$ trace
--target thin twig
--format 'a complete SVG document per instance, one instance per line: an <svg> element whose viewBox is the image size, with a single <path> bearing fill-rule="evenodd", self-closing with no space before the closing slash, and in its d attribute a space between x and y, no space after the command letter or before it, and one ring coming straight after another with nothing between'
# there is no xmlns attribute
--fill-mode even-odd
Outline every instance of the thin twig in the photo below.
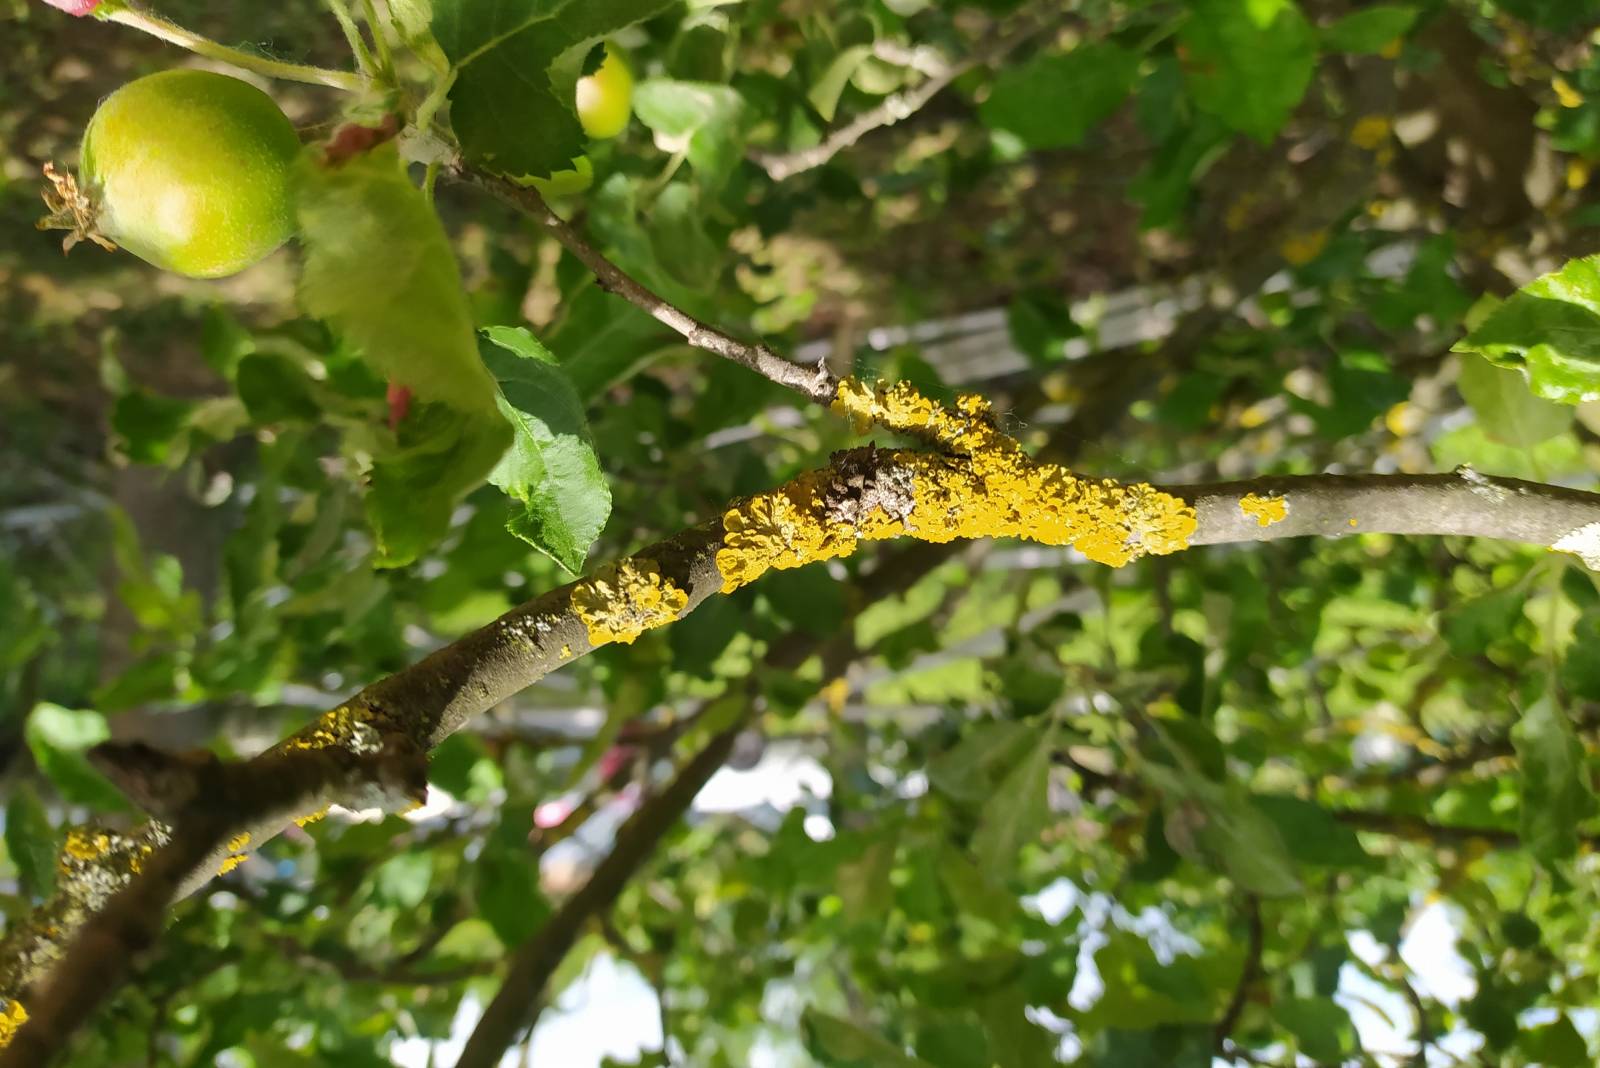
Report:
<svg viewBox="0 0 1600 1068"><path fill-rule="evenodd" d="M1240 975L1230 1000L1214 1029L1214 1049L1219 1055L1227 1052L1231 1035L1247 1003L1251 988L1261 974L1265 935L1259 899L1250 893L1244 897L1243 908L1248 927L1248 944Z"/></svg>
<svg viewBox="0 0 1600 1068"><path fill-rule="evenodd" d="M626 273L586 240L577 230L554 213L536 190L483 172L458 160L447 168L452 177L482 189L530 215L594 274L602 288L627 300L682 336L691 345L745 366L773 382L818 403L828 405L836 399L838 380L823 366L807 367L784 359L766 345L747 343L682 311Z"/></svg>
<svg viewBox="0 0 1600 1068"><path fill-rule="evenodd" d="M637 870L648 860L663 837L676 825L702 787L725 762L743 725L742 719L713 737L662 792L637 810L618 831L612 850L597 866L586 883L570 897L513 956L505 980L469 1038L455 1068L493 1068L521 1031L534 1025L550 979L588 921L609 909Z"/></svg>
<svg viewBox="0 0 1600 1068"><path fill-rule="evenodd" d="M227 46L186 29L136 3L129 2L111 9L106 18L110 21L136 29L196 54L271 78L325 86L349 92L360 92L366 87L366 79L353 72L323 68L274 60Z"/></svg>

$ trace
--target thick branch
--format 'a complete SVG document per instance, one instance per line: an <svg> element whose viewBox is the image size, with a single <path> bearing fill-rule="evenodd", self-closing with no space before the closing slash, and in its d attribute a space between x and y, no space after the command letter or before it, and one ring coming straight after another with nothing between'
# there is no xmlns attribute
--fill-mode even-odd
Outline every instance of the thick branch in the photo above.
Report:
<svg viewBox="0 0 1600 1068"><path fill-rule="evenodd" d="M1148 550L1146 520L1170 521L1176 514L1151 487L1119 487L1056 473L1060 501L1036 497L1026 460L1005 453L985 483L956 456L866 449L839 454L833 464L729 511L740 522L739 548L731 551L721 518L683 532L581 581L548 592L415 664L375 684L256 761L283 761L292 768L302 753L352 746L362 738L400 736L425 749L436 745L474 716L601 643L632 640L645 629L670 623L712 595L774 566L793 566L850 552L863 540L904 535L942 542L987 531L1074 545L1103 558L1133 558ZM1367 531L1484 536L1554 545L1600 522L1600 495L1512 480L1461 474L1279 478L1174 490L1197 509L1193 544ZM6 942L6 996L15 996L53 957L39 948L69 938L78 921L27 926ZM278 834L300 811L284 805L262 807L240 796L234 824L260 842ZM227 854L212 844L206 856L176 879L177 893L153 894L163 904L207 882ZM1242 506L1251 494L1268 504L1247 515ZM1047 528L1029 527L1034 513L1048 520ZM718 553L732 553L734 571L719 561ZM762 514L783 520L764 529ZM1281 520L1274 518L1277 499L1285 505Z"/></svg>
<svg viewBox="0 0 1600 1068"><path fill-rule="evenodd" d="M577 230L554 213L536 190L478 170L458 160L449 167L452 177L486 191L531 216L594 274L603 289L627 300L682 336L690 345L738 363L777 384L825 406L833 402L838 383L833 375L820 365L810 368L788 361L764 344L752 344L738 339L678 309L610 261Z"/></svg>
<svg viewBox="0 0 1600 1068"><path fill-rule="evenodd" d="M1267 477L1246 481L1166 489L1195 505L1198 526L1190 542L1194 545L1271 540L1308 535L1329 537L1363 533L1458 535L1530 543L1550 548L1571 537L1562 548L1582 555L1582 530L1600 519L1600 494L1481 474L1464 467L1453 473L1406 475L1331 475ZM1282 519L1275 517L1277 499L1284 503ZM1593 534L1588 542L1591 551L1596 547Z"/></svg>
<svg viewBox="0 0 1600 1068"><path fill-rule="evenodd" d="M608 910L637 870L648 860L663 837L674 827L707 781L725 761L743 725L742 720L718 734L690 761L666 789L635 812L618 832L611 852L601 861L583 887L576 891L514 955L502 986L478 1022L455 1068L493 1068L521 1030L536 1022L538 1006L550 978L588 921Z"/></svg>
<svg viewBox="0 0 1600 1068"><path fill-rule="evenodd" d="M230 766L219 761L163 759L145 746L131 745L131 760L120 764L115 756L123 747L101 747L100 765L130 772L121 780L138 779L141 794L149 780L188 780L188 787L157 791L163 801L171 801L174 826L170 836L152 835L153 851L135 847L128 866L135 875L85 919L72 946L42 991L26 1005L29 1019L0 1055L0 1068L43 1068L98 1005L121 985L134 962L158 937L166 908L198 871L210 872L250 841L243 825L279 813L298 813L337 801L392 807L420 799L426 788L426 762L422 751L404 736L376 741L370 752L358 754L342 748L288 750ZM109 834L68 847L105 854L113 847ZM67 883L96 883L93 870L62 875Z"/></svg>

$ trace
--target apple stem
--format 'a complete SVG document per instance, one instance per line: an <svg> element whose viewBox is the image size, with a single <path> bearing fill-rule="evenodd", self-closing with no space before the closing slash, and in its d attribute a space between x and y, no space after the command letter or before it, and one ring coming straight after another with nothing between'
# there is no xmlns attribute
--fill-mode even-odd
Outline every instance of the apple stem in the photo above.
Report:
<svg viewBox="0 0 1600 1068"><path fill-rule="evenodd" d="M357 73L279 61L247 52L219 43L180 26L138 4L128 2L108 11L105 16L107 20L139 30L198 55L221 62L271 78L325 86L351 92L359 92L366 88L367 80Z"/></svg>

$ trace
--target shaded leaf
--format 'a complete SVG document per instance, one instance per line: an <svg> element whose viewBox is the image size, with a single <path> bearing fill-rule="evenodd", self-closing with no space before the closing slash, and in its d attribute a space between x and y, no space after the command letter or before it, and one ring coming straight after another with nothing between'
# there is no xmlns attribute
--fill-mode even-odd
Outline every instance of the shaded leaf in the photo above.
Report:
<svg viewBox="0 0 1600 1068"><path fill-rule="evenodd" d="M1574 856L1578 845L1578 822L1595 814L1596 805L1583 745L1565 712L1547 695L1528 707L1512 730L1512 740L1519 759L1522 785L1521 794L1520 832L1524 845L1538 858L1547 863Z"/></svg>
<svg viewBox="0 0 1600 1068"><path fill-rule="evenodd" d="M1026 146L1037 149L1068 147L1080 144L1091 129L1120 105L1134 84L1139 57L1111 42L1082 45L1063 55L1040 55L1021 65L1005 68L996 78L991 93L979 109L985 125L1015 134Z"/></svg>
<svg viewBox="0 0 1600 1068"><path fill-rule="evenodd" d="M1310 82L1316 59L1316 33L1293 0L1256 0L1247 4L1233 0L1196 0L1180 34L1185 73L1195 104L1233 128L1267 144L1273 139L1297 106Z"/></svg>
<svg viewBox="0 0 1600 1068"><path fill-rule="evenodd" d="M556 64L569 51L581 60L592 43L670 6L667 0L434 0L432 32L456 73L450 93L451 123L468 158L504 175L546 177L569 166L582 153L585 137L576 116L573 89L582 63Z"/></svg>
<svg viewBox="0 0 1600 1068"><path fill-rule="evenodd" d="M1472 408L1485 432L1492 439L1517 447L1530 447L1565 431L1572 425L1574 414L1572 408L1535 397L1515 372L1498 367L1479 357L1463 354L1457 384L1463 397Z"/></svg>
<svg viewBox="0 0 1600 1068"><path fill-rule="evenodd" d="M483 359L500 384L497 404L514 431L512 444L489 475L489 481L522 505L507 524L510 531L549 555L574 576L581 571L587 552L610 516L611 495L592 443L582 403L554 356L525 328L493 327L484 331Z"/></svg>
<svg viewBox="0 0 1600 1068"><path fill-rule="evenodd" d="M808 1007L802 1016L801 1027L809 1051L824 1064L838 1068L932 1068L925 1061L905 1053L902 1049L842 1018Z"/></svg>
<svg viewBox="0 0 1600 1068"><path fill-rule="evenodd" d="M973 845L976 858L988 871L1015 872L1022 847L1037 840L1049 820L1048 782L1054 751L1054 729L1033 727L1030 747L983 805Z"/></svg>
<svg viewBox="0 0 1600 1068"><path fill-rule="evenodd" d="M1359 54L1374 54L1380 52L1408 31L1419 15L1417 8L1400 5L1379 4L1352 12L1341 17L1323 32L1322 39L1324 45L1331 50Z"/></svg>
<svg viewBox="0 0 1600 1068"><path fill-rule="evenodd" d="M18 872L19 887L25 897L46 898L53 887L57 852L57 837L42 803L30 785L24 783L16 786L6 810L5 843L9 855Z"/></svg>

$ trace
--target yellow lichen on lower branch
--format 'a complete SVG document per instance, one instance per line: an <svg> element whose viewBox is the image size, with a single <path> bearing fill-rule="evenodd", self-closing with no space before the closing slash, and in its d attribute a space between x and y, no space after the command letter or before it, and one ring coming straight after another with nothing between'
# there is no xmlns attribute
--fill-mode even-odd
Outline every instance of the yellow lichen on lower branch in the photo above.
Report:
<svg viewBox="0 0 1600 1068"><path fill-rule="evenodd" d="M572 608L586 627L591 645L597 646L611 642L631 643L644 632L674 621L688 605L687 594L663 576L654 561L636 557L604 568L574 588L571 597Z"/></svg>
<svg viewBox="0 0 1600 1068"><path fill-rule="evenodd" d="M218 868L218 875L225 875L245 862L249 855L241 853L229 856L223 859Z"/></svg>
<svg viewBox="0 0 1600 1068"><path fill-rule="evenodd" d="M1286 519L1288 512L1288 500L1281 496L1260 496L1254 493L1249 493L1240 500L1240 508L1243 515L1256 520L1260 527L1266 527Z"/></svg>
<svg viewBox="0 0 1600 1068"><path fill-rule="evenodd" d="M1143 555L1171 553L1185 548L1197 525L1194 509L1186 502L1148 485L1081 478L1059 465L1035 463L1012 444L979 449L970 455L901 452L877 454L876 479L903 487L904 509L892 515L879 505L847 519L829 501L843 496L835 467L808 473L776 490L736 504L724 514L724 542L715 559L727 593L774 569L790 568L851 553L860 542L904 535L939 544L959 538L1017 537L1049 545L1070 545L1092 561L1119 567ZM896 496L880 493L880 501Z"/></svg>
<svg viewBox="0 0 1600 1068"><path fill-rule="evenodd" d="M28 1020L28 1014L21 1002L15 999L10 999L7 1003L4 1010L0 1012L0 1048L4 1048L9 1045L17 1032Z"/></svg>

